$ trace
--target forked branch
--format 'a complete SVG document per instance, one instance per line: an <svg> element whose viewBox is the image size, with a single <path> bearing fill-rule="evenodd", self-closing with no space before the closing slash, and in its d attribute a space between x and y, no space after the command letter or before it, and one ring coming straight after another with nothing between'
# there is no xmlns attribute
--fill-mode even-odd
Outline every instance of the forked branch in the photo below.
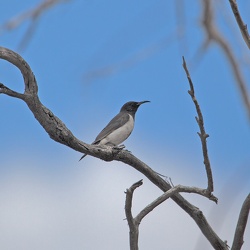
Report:
<svg viewBox="0 0 250 250"><path fill-rule="evenodd" d="M139 226L143 218L156 208L158 206L165 201L178 193L182 192L189 193L193 193L201 195L210 199L211 200L215 201L217 204L217 198L212 195L208 196L207 190L202 189L195 187L191 187L179 185L173 187L164 193L152 202L139 212L137 216L133 217L132 214L132 203L133 193L135 189L139 187L143 184L142 180L140 180L132 185L129 189L126 190L125 212L129 227L130 231L129 233L130 237L130 250L137 250L139 249L138 245L139 233ZM196 208L194 208L194 213L196 210Z"/></svg>

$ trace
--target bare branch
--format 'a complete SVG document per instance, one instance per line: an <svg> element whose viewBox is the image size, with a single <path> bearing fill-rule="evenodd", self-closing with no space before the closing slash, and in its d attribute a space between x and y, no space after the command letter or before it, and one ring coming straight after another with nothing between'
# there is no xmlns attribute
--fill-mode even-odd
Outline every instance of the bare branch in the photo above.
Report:
<svg viewBox="0 0 250 250"><path fill-rule="evenodd" d="M37 83L34 75L30 67L26 61L22 57L16 53L4 47L0 47L0 58L10 62L18 68L21 72L23 76L24 80L25 87L24 94L18 93L10 89L1 83L0 88L0 93L15 97L24 100L30 109L33 113L35 117L43 127L52 139L56 141L71 147L78 151L83 153L87 152L91 154L92 150L88 146L88 145L75 138L71 132L63 123L58 117L54 116L54 114L41 103L37 95L38 89ZM97 149L94 151L104 151L101 149Z"/></svg>
<svg viewBox="0 0 250 250"><path fill-rule="evenodd" d="M201 141L203 154L205 168L206 170L208 180L208 184L207 191L209 193L213 192L214 188L213 185L213 181L212 172L209 159L207 145L206 139L210 136L205 132L203 116L198 102L195 96L194 86L193 85L192 80L187 67L184 57L183 58L183 67L185 71L189 82L190 88L190 89L188 92L190 95L194 103L197 113L198 117L196 117L196 120L200 129L200 133L198 133L199 136Z"/></svg>
<svg viewBox="0 0 250 250"><path fill-rule="evenodd" d="M220 250L228 250L226 243L221 240L208 223L205 217L202 212L196 207L190 203L179 194L176 194L170 198L174 201L185 211L192 217L204 235L215 249ZM131 166L143 174L153 183L158 187L164 192L165 192L172 188L170 184L165 181L153 170L147 165L133 155L126 151L122 151L114 157L115 160L120 161Z"/></svg>
<svg viewBox="0 0 250 250"><path fill-rule="evenodd" d="M43 0L42 2L35 7L15 17L8 21L0 27L0 30L4 31L5 30L11 30L16 28L21 25L24 21L29 20L31 21L29 26L22 40L19 45L20 50L24 48L27 44L31 38L37 26L37 22L39 18L45 11L49 9L56 4L63 2L70 1L68 0Z"/></svg>
<svg viewBox="0 0 250 250"><path fill-rule="evenodd" d="M195 187L190 187L179 185L172 188L167 191L155 200L148 205L134 218L133 219L132 212L132 205L133 193L135 189L139 187L143 184L142 180L140 180L132 185L126 192L125 210L126 218L127 219L130 231L130 249L137 250L138 248L139 226L143 218L152 211L152 210L165 201L169 198L180 192L195 193L207 197L211 200L215 201L217 204L217 198L212 195L207 196L209 195L208 194L206 189L202 189ZM193 212L196 212L197 207L193 207Z"/></svg>
<svg viewBox="0 0 250 250"><path fill-rule="evenodd" d="M133 194L134 190L143 184L143 180L140 180L132 185L128 190L127 188L126 194L125 209L126 219L127 219L130 231L130 250L138 250L138 242L139 230L139 226L140 222L132 217L132 202Z"/></svg>
<svg viewBox="0 0 250 250"><path fill-rule="evenodd" d="M238 7L237 2L236 0L229 0L231 6L232 12L233 10L234 15L239 27L243 38L245 42L249 49L250 49L250 37L248 31L247 26L243 21L240 14Z"/></svg>
<svg viewBox="0 0 250 250"><path fill-rule="evenodd" d="M0 83L0 94L2 93L8 95L12 97L18 98L23 100L24 99L24 95L15 91L12 90L5 86L4 84Z"/></svg>
<svg viewBox="0 0 250 250"><path fill-rule="evenodd" d="M239 217L237 225L235 232L234 239L231 250L240 250L244 242L243 238L249 214L250 206L250 194L248 194L242 206Z"/></svg>
<svg viewBox="0 0 250 250"><path fill-rule="evenodd" d="M14 52L6 48L2 47L0 47L0 58L10 62L11 63L17 67L21 72L23 76L25 85L25 90L24 97L25 95L27 96L32 95L37 96L38 87L36 81L35 77L29 65L28 64L21 56ZM6 86L5 89L8 89ZM3 93L5 92L0 92Z"/></svg>
<svg viewBox="0 0 250 250"><path fill-rule="evenodd" d="M217 203L218 199L219 198L217 198L211 194L209 195L206 189L202 189L195 187L191 187L179 185L176 186L170 189L155 200L143 209L135 218L139 223L140 223L143 218L150 212L155 208L166 200L171 197L177 193L183 192L188 193L194 193L199 194L210 199L211 200Z"/></svg>
<svg viewBox="0 0 250 250"><path fill-rule="evenodd" d="M11 20L7 22L3 25L3 29L11 30L16 28L20 25L26 20L29 19L33 20L36 19L43 13L54 5L60 2L64 2L69 0L43 0L42 2L35 7L21 14L16 17L12 18Z"/></svg>
<svg viewBox="0 0 250 250"><path fill-rule="evenodd" d="M26 61L16 53L6 48L0 47L0 58L8 61L18 67L23 75L25 83L24 101L25 101L35 117L52 139L82 153L86 153L106 161L116 160L129 165L143 174L153 183L165 192L171 188L171 185L165 181L152 169L129 152L124 150L117 150L110 147L103 147L95 145L90 145L78 140L58 117L57 117L41 103L37 95L37 84L34 75ZM221 249L225 250L227 249L226 245L217 235L210 226L201 211L186 200L179 194L175 194L172 198L178 205L192 217L204 235L215 249Z"/></svg>
<svg viewBox="0 0 250 250"><path fill-rule="evenodd" d="M231 66L235 78L240 91L241 96L247 112L249 118L250 120L250 99L245 79L244 79L236 60L232 50L229 45L226 41L222 36L214 24L213 19L214 21L212 6L212 1L206 0L202 0L203 4L203 18L202 22L204 27L207 34L207 40L209 41L213 41L219 45L227 58Z"/></svg>
<svg viewBox="0 0 250 250"><path fill-rule="evenodd" d="M18 45L18 51L22 51L28 46L28 42L29 43L37 28L38 24L38 18L35 18L30 24L27 29L20 42Z"/></svg>

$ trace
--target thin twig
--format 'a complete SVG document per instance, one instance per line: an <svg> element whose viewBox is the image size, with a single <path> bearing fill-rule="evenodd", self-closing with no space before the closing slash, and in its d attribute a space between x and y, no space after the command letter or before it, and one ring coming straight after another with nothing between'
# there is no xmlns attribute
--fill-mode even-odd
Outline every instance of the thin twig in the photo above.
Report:
<svg viewBox="0 0 250 250"><path fill-rule="evenodd" d="M208 193L212 193L214 189L213 185L213 181L212 172L209 159L207 146L207 142L206 139L210 136L205 132L203 116L198 102L195 96L194 86L193 85L192 80L189 73L185 60L184 56L183 58L183 67L186 73L186 75L188 79L190 87L190 89L188 92L190 95L194 103L198 117L196 117L196 120L200 129L200 133L198 133L199 136L201 141L204 163L207 175L208 181L207 191Z"/></svg>
<svg viewBox="0 0 250 250"><path fill-rule="evenodd" d="M131 67L148 58L151 57L157 53L162 50L175 40L177 36L176 33L178 32L173 32L175 33L172 33L167 37L160 41L140 50L127 59L115 62L115 63L101 67L96 69L90 70L85 73L83 77L85 82L89 83L95 79L98 78L103 77L101 78L106 77Z"/></svg>
<svg viewBox="0 0 250 250"><path fill-rule="evenodd" d="M207 40L204 42L208 45L210 41L214 41L221 48L228 60L231 66L235 79L240 91L241 96L247 112L249 120L250 118L250 100L249 93L248 91L246 82L240 69L233 53L233 50L218 30L216 25L213 23L214 19L212 5L212 1L208 0L202 0L203 4L203 18L202 23L206 32L207 36Z"/></svg>
<svg viewBox="0 0 250 250"><path fill-rule="evenodd" d="M16 28L20 25L25 21L29 19L34 20L54 5L60 2L64 2L68 0L43 0L36 6L29 10L28 10L13 18L7 22L2 26L2 29L11 30Z"/></svg>
<svg viewBox="0 0 250 250"><path fill-rule="evenodd" d="M26 32L19 45L19 50L21 50L25 48L33 35L37 27L37 22L40 16L55 5L61 2L65 2L70 0L43 0L43 1L33 8L29 10L22 13L8 21L0 27L0 31L12 30L16 28L22 24L27 20L30 20L30 23Z"/></svg>
<svg viewBox="0 0 250 250"><path fill-rule="evenodd" d="M238 8L237 1L235 0L229 0L231 7L232 10L239 27L240 30L243 38L245 42L249 49L250 49L250 37L248 31L247 26L243 21Z"/></svg>

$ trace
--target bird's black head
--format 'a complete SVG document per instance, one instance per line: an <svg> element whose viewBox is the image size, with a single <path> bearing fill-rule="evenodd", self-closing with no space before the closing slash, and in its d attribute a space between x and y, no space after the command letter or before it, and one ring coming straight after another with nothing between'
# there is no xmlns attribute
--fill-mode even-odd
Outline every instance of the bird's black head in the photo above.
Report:
<svg viewBox="0 0 250 250"><path fill-rule="evenodd" d="M145 101L137 102L131 101L126 103L122 106L121 111L121 112L124 111L129 113L133 115L134 115L141 104L146 103L151 101Z"/></svg>

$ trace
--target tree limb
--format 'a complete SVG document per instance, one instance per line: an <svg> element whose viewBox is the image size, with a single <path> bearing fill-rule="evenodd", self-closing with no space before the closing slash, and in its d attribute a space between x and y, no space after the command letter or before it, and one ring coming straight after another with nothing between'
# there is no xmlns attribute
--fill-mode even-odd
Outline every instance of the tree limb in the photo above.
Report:
<svg viewBox="0 0 250 250"><path fill-rule="evenodd" d="M29 20L30 20L30 23L24 36L22 40L19 45L19 50L21 50L26 47L34 32L37 27L37 22L40 16L47 10L51 8L55 5L61 2L65 2L70 0L42 0L38 5L31 9L22 13L3 24L2 27L0 25L0 31L11 30L16 28L21 25L24 21Z"/></svg>
<svg viewBox="0 0 250 250"><path fill-rule="evenodd" d="M203 18L202 23L206 32L207 36L207 41L204 42L207 44L211 41L214 41L221 48L228 60L230 64L237 84L244 104L248 115L249 120L250 118L250 100L249 93L248 91L246 82L241 72L237 62L233 53L233 51L222 35L221 35L213 21L214 19L212 8L212 1L208 0L202 0L203 4Z"/></svg>
<svg viewBox="0 0 250 250"><path fill-rule="evenodd" d="M130 231L129 233L130 235L130 250L139 250L138 245L139 227L140 221L137 220L133 218L132 213L132 202L133 194L134 190L143 184L143 180L140 180L132 185L129 189L126 190L126 191L125 212L129 227Z"/></svg>
<svg viewBox="0 0 250 250"><path fill-rule="evenodd" d="M245 42L249 49L250 49L250 37L248 31L247 26L243 21L240 14L238 7L237 2L236 0L229 0L231 7L232 10L239 27L243 38Z"/></svg>
<svg viewBox="0 0 250 250"><path fill-rule="evenodd" d="M206 139L210 136L205 132L203 116L198 102L195 96L194 86L193 85L192 80L189 73L185 60L184 56L183 59L183 67L185 71L189 82L190 88L190 89L188 92L190 95L194 103L198 116L197 118L196 116L196 120L200 129L200 133L197 134L199 135L201 142L205 168L206 170L208 182L207 191L209 193L213 192L214 188L213 185L213 181L212 172L209 159L207 145Z"/></svg>
<svg viewBox="0 0 250 250"><path fill-rule="evenodd" d="M212 195L208 195L208 193L206 189L203 189L195 187L191 187L179 185L178 185L174 187L173 187L160 196L155 200L145 207L135 218L139 223L140 223L143 218L150 212L159 205L169 198L170 198L177 193L183 192L188 193L193 193L201 195L208 198L213 201L217 203L218 199L214 196Z"/></svg>
<svg viewBox="0 0 250 250"><path fill-rule="evenodd" d="M248 194L242 206L239 217L237 225L235 232L234 238L231 250L240 250L244 242L243 238L249 214L250 206L250 194Z"/></svg>
<svg viewBox="0 0 250 250"><path fill-rule="evenodd" d="M190 203L179 194L175 194L175 195L171 197L181 208L191 216L198 226L204 235L216 250L228 250L226 243L221 240L208 223L205 217L202 212L196 207ZM165 192L172 188L171 185L164 180L153 170L143 162L130 153L124 150L118 153L114 158L114 160L120 161L131 166L144 175L153 183L158 187L164 192Z"/></svg>
<svg viewBox="0 0 250 250"><path fill-rule="evenodd" d="M12 97L18 98L24 100L24 94L19 93L10 89L4 85L5 84L0 83L0 93L2 93L8 95Z"/></svg>
<svg viewBox="0 0 250 250"><path fill-rule="evenodd" d="M132 205L133 193L135 189L139 187L143 184L142 180L140 180L132 185L129 189L126 190L125 212L129 227L130 231L129 233L130 237L130 250L138 250L139 226L143 218L147 215L155 208L162 203L176 194L181 192L194 193L207 197L212 200L216 202L217 202L217 198L213 196L208 196L208 193L206 189L202 189L195 187L189 187L180 185L173 187L164 193L152 202L139 212L137 216L133 218L132 213ZM194 206L194 213L196 208Z"/></svg>

